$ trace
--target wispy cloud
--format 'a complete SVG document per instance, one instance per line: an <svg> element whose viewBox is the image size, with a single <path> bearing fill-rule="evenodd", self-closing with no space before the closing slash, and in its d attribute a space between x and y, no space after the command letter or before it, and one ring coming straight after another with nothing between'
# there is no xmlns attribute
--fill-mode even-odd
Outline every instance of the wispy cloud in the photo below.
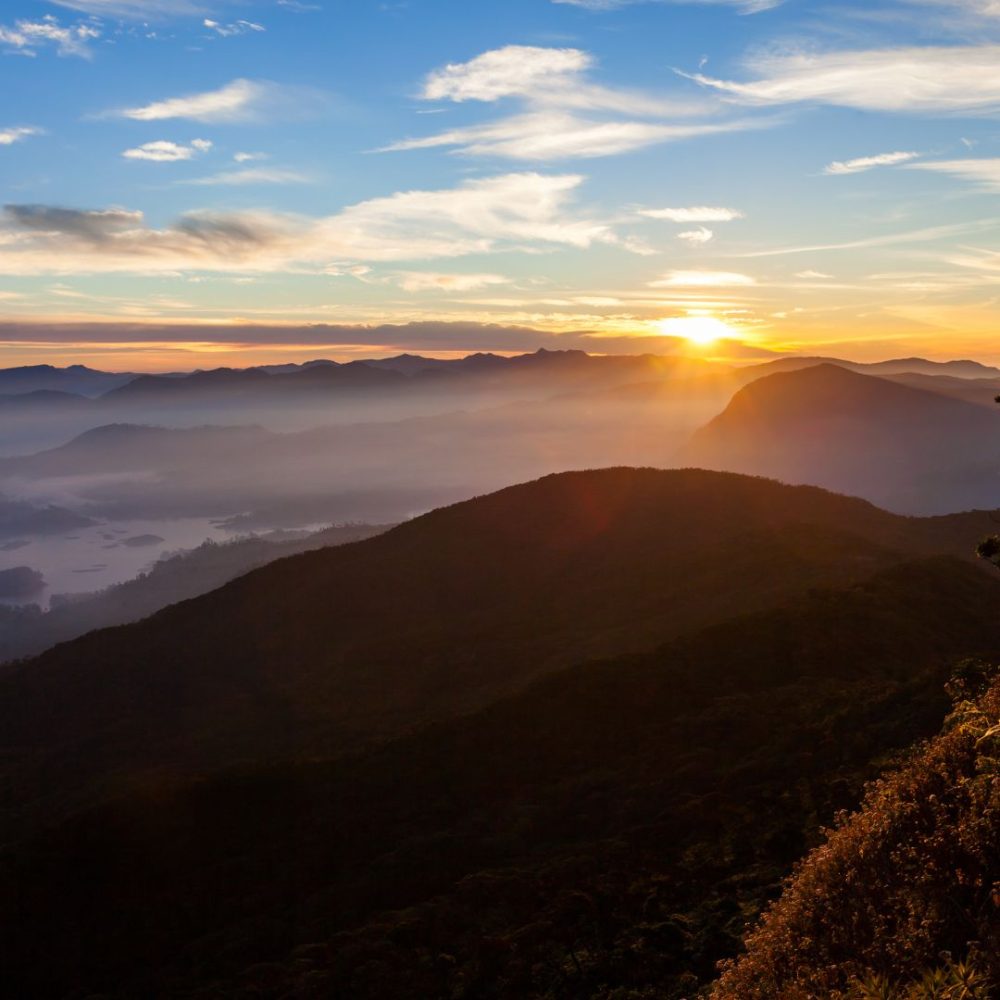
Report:
<svg viewBox="0 0 1000 1000"><path fill-rule="evenodd" d="M681 74L739 103L756 106L811 102L875 111L969 114L987 113L1000 108L1000 45L906 48L818 53L800 53L764 56L751 61L748 67L757 78L748 82L717 79L700 73Z"/></svg>
<svg viewBox="0 0 1000 1000"><path fill-rule="evenodd" d="M54 48L58 55L90 58L92 53L89 43L100 37L101 33L97 26L87 23L82 23L71 26L64 26L53 16L47 15L36 21L18 20L12 26L0 25L0 46L23 55L34 56L39 49L49 46Z"/></svg>
<svg viewBox="0 0 1000 1000"><path fill-rule="evenodd" d="M22 126L20 127L11 127L0 129L0 146L12 145L29 137L41 134L43 130L36 127Z"/></svg>
<svg viewBox="0 0 1000 1000"><path fill-rule="evenodd" d="M961 30L979 24L1000 21L1000 4L995 0L903 0L914 8L919 9L919 17L924 18L935 13L939 13L939 21L945 27L956 24Z"/></svg>
<svg viewBox="0 0 1000 1000"><path fill-rule="evenodd" d="M594 63L589 53L578 49L511 45L484 53L467 62L450 64L429 74L423 86L422 96L425 100L462 102L471 101L490 102L513 96L532 96L541 89L543 96L549 95L561 102L564 95Z"/></svg>
<svg viewBox="0 0 1000 1000"><path fill-rule="evenodd" d="M397 260L451 257L494 250L503 245L518 247L543 245L585 248L598 243L621 243L608 223L570 211L571 201L585 179L578 175L550 175L528 172L471 180L456 188L437 191L407 191L357 204L324 221L320 227L324 237L340 247L338 259Z"/></svg>
<svg viewBox="0 0 1000 1000"><path fill-rule="evenodd" d="M137 107L122 109L110 114L138 121L154 121L174 119L184 119L207 123L236 123L261 121L278 115L298 116L315 110L321 99L319 93L261 80L237 79L217 90L169 98Z"/></svg>
<svg viewBox="0 0 1000 1000"><path fill-rule="evenodd" d="M693 116L705 117L718 111L719 105L599 85L589 77L596 64L591 54L580 49L511 45L481 54L468 62L449 64L427 76L420 95L426 101L497 103L512 100L521 103L523 111L488 123L445 130L429 136L410 138L390 144L381 151L395 151L450 147L466 155L531 160L597 157L624 153L658 143L755 127L765 123L741 121L692 121Z"/></svg>
<svg viewBox="0 0 1000 1000"><path fill-rule="evenodd" d="M196 155L208 151L212 146L212 141L201 139L194 139L187 145L165 140L158 140L145 143L140 146L123 151L122 156L127 159L155 162L174 162L192 160Z"/></svg>
<svg viewBox="0 0 1000 1000"><path fill-rule="evenodd" d="M899 165L919 158L922 154L918 152L906 151L897 151L856 158L844 161L833 161L824 168L823 173L827 175L843 175L864 172L878 167Z"/></svg>
<svg viewBox="0 0 1000 1000"><path fill-rule="evenodd" d="M873 248L910 243L931 242L970 234L1000 228L1000 217L982 219L967 223L959 223L868 237L836 243L816 244L784 247L747 253L740 255L745 258L754 258L789 255L809 252L836 251Z"/></svg>
<svg viewBox="0 0 1000 1000"><path fill-rule="evenodd" d="M511 45L483 53L466 62L449 64L426 76L421 92L423 100L460 103L472 101L491 103L507 98L521 98L534 105L581 111L617 112L645 116L654 116L701 113L707 106L702 102L620 88L605 87L590 80L590 72L597 66L594 57L582 49Z"/></svg>
<svg viewBox="0 0 1000 1000"><path fill-rule="evenodd" d="M221 23L212 19L205 18L202 23L204 27L220 37L231 37L254 33L262 33L266 31L265 27L258 23L241 19L230 23Z"/></svg>
<svg viewBox="0 0 1000 1000"><path fill-rule="evenodd" d="M204 177L186 180L180 183L201 186L245 186L267 184L286 184L309 183L311 178L300 172L291 170L274 168L248 168L221 172Z"/></svg>
<svg viewBox="0 0 1000 1000"><path fill-rule="evenodd" d="M207 5L199 0L49 0L59 6L97 16L146 19L163 19L173 17L200 14L205 12Z"/></svg>
<svg viewBox="0 0 1000 1000"><path fill-rule="evenodd" d="M742 273L717 271L675 270L660 279L648 283L650 287L656 288L667 287L744 287L756 284L755 278Z"/></svg>
<svg viewBox="0 0 1000 1000"><path fill-rule="evenodd" d="M599 243L629 248L607 223L573 207L582 176L520 173L470 180L453 189L407 191L355 204L333 215L314 219L263 212L222 213L193 212L160 230L147 225L141 213L118 208L88 211L41 205L9 205L0 224L0 274L81 273L150 273L208 271L237 273L301 270L314 273L327 271L331 265L440 259L500 251L537 252L542 249L586 248Z"/></svg>
<svg viewBox="0 0 1000 1000"><path fill-rule="evenodd" d="M926 171L944 173L974 183L990 190L1000 190L1000 158L978 158L941 161L935 161L909 165L909 169L918 169Z"/></svg>
<svg viewBox="0 0 1000 1000"><path fill-rule="evenodd" d="M622 154L655 144L744 130L759 126L758 122L734 121L699 124L663 124L645 121L596 121L557 111L542 111L505 118L491 124L455 129L424 138L403 140L386 147L381 151L401 151L454 146L462 154L473 156L492 156L512 159L546 161L569 158L591 158Z"/></svg>
<svg viewBox="0 0 1000 1000"><path fill-rule="evenodd" d="M652 219L665 220L678 223L728 222L744 218L744 213L738 210L719 206L694 206L684 207L639 210L639 215Z"/></svg>
<svg viewBox="0 0 1000 1000"><path fill-rule="evenodd" d="M394 277L401 288L409 292L466 292L485 288L510 284L510 279L500 275L487 273L471 274L437 273L427 272L402 272Z"/></svg>
<svg viewBox="0 0 1000 1000"><path fill-rule="evenodd" d="M233 160L238 163L244 163L262 160L267 158L267 154L260 152L251 152L242 151L234 153Z"/></svg>
<svg viewBox="0 0 1000 1000"><path fill-rule="evenodd" d="M784 0L551 0L555 3L575 6L595 11L607 11L641 3L690 3L712 5L722 5L735 7L740 13L747 14L759 13L780 6Z"/></svg>
<svg viewBox="0 0 1000 1000"><path fill-rule="evenodd" d="M701 226L696 229L678 233L677 238L693 246L703 245L711 241L714 237L714 232L703 226Z"/></svg>

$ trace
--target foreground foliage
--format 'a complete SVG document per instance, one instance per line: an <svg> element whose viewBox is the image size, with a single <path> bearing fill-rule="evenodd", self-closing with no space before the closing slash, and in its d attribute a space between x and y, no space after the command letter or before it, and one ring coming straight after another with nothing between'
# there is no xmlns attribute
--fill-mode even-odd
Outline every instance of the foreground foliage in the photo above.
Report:
<svg viewBox="0 0 1000 1000"><path fill-rule="evenodd" d="M944 984L953 991L927 995L983 996L988 984L1000 982L1000 753L1000 682L987 683L987 671L968 666L950 686L956 703L939 737L917 750L905 766L871 786L861 812L842 819L827 841L802 863L785 892L747 942L747 955L729 966L713 996L719 1000L776 997L822 997L857 996L857 983L883 984L885 996L911 996L913 987L890 986L934 965L940 953L970 954L970 967L950 966L953 979L963 968L969 979L961 993L957 983Z"/></svg>
<svg viewBox="0 0 1000 1000"><path fill-rule="evenodd" d="M966 963L949 961L946 965L928 971L913 982L896 983L884 976L873 974L855 984L849 995L852 1000L991 1000L993 995L989 981L972 966Z"/></svg>

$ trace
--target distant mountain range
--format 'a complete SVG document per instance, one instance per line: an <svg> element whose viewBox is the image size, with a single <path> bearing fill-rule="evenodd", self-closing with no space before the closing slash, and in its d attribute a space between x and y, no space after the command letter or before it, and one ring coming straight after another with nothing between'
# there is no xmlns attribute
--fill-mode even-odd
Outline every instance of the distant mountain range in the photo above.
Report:
<svg viewBox="0 0 1000 1000"><path fill-rule="evenodd" d="M23 997L102 992L121 997L306 994L411 998L484 992L502 999L613 994L614 989L692 993L714 979L716 961L736 954L742 929L837 810L852 806L885 756L934 731L948 707L940 689L954 659L993 649L1000 638L1000 582L965 559L990 522L984 513L925 519L899 517L845 496L725 473L613 469L553 476L434 512L372 539L287 558L136 624L100 631L0 671L0 791L5 827L0 859L0 921L7 989Z"/></svg>
<svg viewBox="0 0 1000 1000"><path fill-rule="evenodd" d="M692 465L775 477L787 482L805 482L864 497L899 512L927 514L1000 506L1000 413L956 398L856 373L838 365L822 365L770 375L753 382L737 392L726 409L695 435L681 458Z"/></svg>
<svg viewBox="0 0 1000 1000"><path fill-rule="evenodd" d="M63 393L93 398L104 395L106 404L146 399L158 402L172 394L188 398L202 394L281 393L293 391L320 392L335 389L402 388L404 379L422 386L443 387L442 377L488 383L554 378L598 383L610 381L629 382L653 375L689 377L694 369L726 371L728 367L688 358L651 355L631 356L593 356L577 350L555 351L540 349L534 353L509 357L482 353L449 360L407 354L381 359L367 359L343 363L322 359L302 363L267 365L244 369L225 368L159 375L102 372L79 365L61 368L45 365L0 370L0 405L10 405L10 396L34 395L36 404L44 401L43 393ZM739 383L773 373L829 363L863 373L886 376L915 375L1000 381L1000 369L969 360L937 362L919 358L899 359L873 363L858 363L838 359L806 356L783 358L729 371ZM47 397L53 405L61 405L57 395Z"/></svg>
<svg viewBox="0 0 1000 1000"><path fill-rule="evenodd" d="M793 370L804 367L812 367L823 364L831 364L864 374L887 376L913 374L971 379L1000 378L1000 368L989 366L970 360L954 360L938 362L916 357L867 363L847 361L835 358L801 356L803 357L780 358L753 366L751 370L760 375Z"/></svg>
<svg viewBox="0 0 1000 1000"><path fill-rule="evenodd" d="M45 392L57 392L74 394L86 397L96 397L123 385L139 376L134 373L112 373L92 369L82 365L76 365L60 368L49 365L37 365L16 368L0 369L0 396Z"/></svg>

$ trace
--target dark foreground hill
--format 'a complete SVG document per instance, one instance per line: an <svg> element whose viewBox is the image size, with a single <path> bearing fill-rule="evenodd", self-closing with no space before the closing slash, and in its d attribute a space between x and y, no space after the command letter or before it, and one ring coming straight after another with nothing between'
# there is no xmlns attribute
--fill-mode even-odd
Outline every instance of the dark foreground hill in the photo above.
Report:
<svg viewBox="0 0 1000 1000"><path fill-rule="evenodd" d="M817 489L710 472L614 469L554 476L432 513L367 541L285 559L134 625L93 633L0 673L0 928L4 991L19 998L105 997L600 998L687 997L714 978L716 961L736 955L743 926L777 893L781 879L892 753L935 731L948 708L942 689L956 659L994 652L1000 642L1000 580L970 562L932 553L967 552L989 523L985 515L911 520Z"/></svg>
<svg viewBox="0 0 1000 1000"><path fill-rule="evenodd" d="M981 507L990 508L1000 504L1000 415L976 404L847 370L835 365L825 364L762 378L737 392L724 412L696 434L684 454L685 460L707 467L770 476L789 482L806 482L869 499L885 507L907 513L926 514Z"/></svg>
<svg viewBox="0 0 1000 1000"><path fill-rule="evenodd" d="M718 473L619 469L554 476L430 513L374 539L278 561L205 596L173 606L138 624L93 633L0 673L1 804L11 825L41 821L123 788L146 774L187 774L249 760L353 751L369 742L480 707L553 670L581 659L637 651L735 615L778 607L816 586L850 585L919 554L967 551L984 531L976 516L923 520L895 517L860 501L815 490Z"/></svg>
<svg viewBox="0 0 1000 1000"><path fill-rule="evenodd" d="M714 978L716 961L736 955L743 927L776 892L781 878L843 808L850 808L888 754L935 730L948 707L942 687L954 658L997 648L1000 581L956 560L941 558L888 568L863 585L814 591L779 610L758 612L675 640L656 651L565 668L478 712L341 760L272 761L186 781L150 774L130 792L0 851L0 917L6 989L19 998L76 996L149 997L551 998L689 997Z"/></svg>

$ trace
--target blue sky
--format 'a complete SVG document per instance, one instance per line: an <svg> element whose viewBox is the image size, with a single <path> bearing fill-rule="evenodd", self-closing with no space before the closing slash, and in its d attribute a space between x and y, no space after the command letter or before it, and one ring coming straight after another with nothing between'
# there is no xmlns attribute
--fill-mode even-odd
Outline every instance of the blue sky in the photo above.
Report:
<svg viewBox="0 0 1000 1000"><path fill-rule="evenodd" d="M1000 280L1000 4L995 0L906 0L876 4L800 0L699 3L527 0L485 2L332 0L5 0L0 18L0 72L7 100L0 114L0 311L0 364L47 360L131 363L131 367L174 367L207 354L226 364L282 357L564 346L617 351L673 349L676 336L738 354L764 350L828 351L862 358L914 353L1000 358L996 334Z"/></svg>

